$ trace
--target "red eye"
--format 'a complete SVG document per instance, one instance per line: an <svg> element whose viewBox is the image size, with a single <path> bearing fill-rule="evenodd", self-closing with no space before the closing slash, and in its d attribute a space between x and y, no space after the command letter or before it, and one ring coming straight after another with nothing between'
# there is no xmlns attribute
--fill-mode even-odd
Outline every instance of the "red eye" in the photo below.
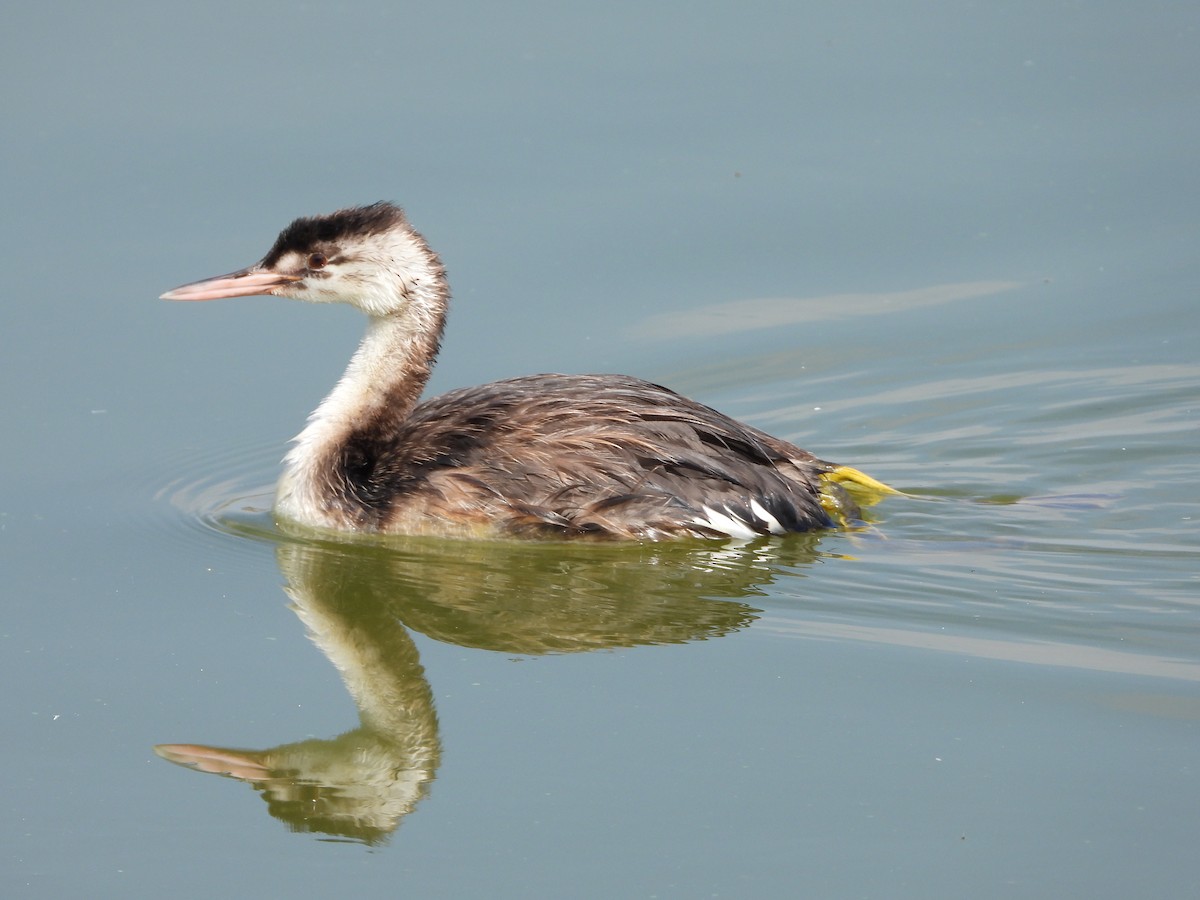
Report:
<svg viewBox="0 0 1200 900"><path fill-rule="evenodd" d="M315 252L310 254L307 260L308 269L322 269L327 265L328 261L327 257L323 253Z"/></svg>

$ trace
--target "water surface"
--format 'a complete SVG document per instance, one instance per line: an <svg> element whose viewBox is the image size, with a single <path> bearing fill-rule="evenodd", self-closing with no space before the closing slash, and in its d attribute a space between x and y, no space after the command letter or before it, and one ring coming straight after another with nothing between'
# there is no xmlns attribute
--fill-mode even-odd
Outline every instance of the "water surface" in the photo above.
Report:
<svg viewBox="0 0 1200 900"><path fill-rule="evenodd" d="M1200 821L1200 581L1197 577L1198 216L1197 14L1172 4L841 6L622 4L568 11L536 5L405 8L369 3L176 10L143 5L10 13L4 32L7 301L0 309L5 418L0 526L4 581L5 826L0 880L6 896L185 896L355 892L366 896L657 897L1192 896L1200 886L1193 848ZM268 513L279 457L350 354L362 323L349 311L254 299L215 304L159 304L163 289L253 261L291 217L379 199L400 201L446 261L456 298L434 390L535 371L622 371L659 381L901 488L859 530L738 545L617 546L399 541L386 546L313 540L279 530Z"/></svg>

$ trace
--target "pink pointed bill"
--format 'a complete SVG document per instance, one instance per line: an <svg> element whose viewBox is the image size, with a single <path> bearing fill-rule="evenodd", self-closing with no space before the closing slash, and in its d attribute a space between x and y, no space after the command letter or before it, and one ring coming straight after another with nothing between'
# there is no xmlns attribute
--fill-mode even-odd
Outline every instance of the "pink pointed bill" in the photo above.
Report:
<svg viewBox="0 0 1200 900"><path fill-rule="evenodd" d="M268 295L274 293L275 289L301 280L301 276L281 274L254 267L250 267L236 272L183 285L161 295L160 299L198 301L257 295Z"/></svg>
<svg viewBox="0 0 1200 900"><path fill-rule="evenodd" d="M271 771L255 752L189 744L165 744L153 747L154 752L161 758L173 763L194 768L207 773L224 775L248 781L267 779Z"/></svg>

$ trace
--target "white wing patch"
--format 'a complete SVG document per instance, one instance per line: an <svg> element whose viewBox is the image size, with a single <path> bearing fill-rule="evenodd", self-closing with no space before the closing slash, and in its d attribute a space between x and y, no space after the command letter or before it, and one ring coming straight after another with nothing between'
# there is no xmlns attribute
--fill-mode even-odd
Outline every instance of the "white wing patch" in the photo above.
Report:
<svg viewBox="0 0 1200 900"><path fill-rule="evenodd" d="M763 531L754 529L750 523L731 515L732 510L721 511L705 505L702 509L704 518L698 517L693 520L693 524L726 535L731 538L742 540L751 540L762 536Z"/></svg>
<svg viewBox="0 0 1200 900"><path fill-rule="evenodd" d="M766 530L772 534L781 535L787 532L781 524L776 517L771 514L759 503L757 499L751 499L750 506L752 513L765 524Z"/></svg>
<svg viewBox="0 0 1200 900"><path fill-rule="evenodd" d="M737 509L726 506L715 508L708 506L702 507L703 517L694 517L692 524L727 536L737 540L752 540L768 534L782 535L788 532L776 516L771 513L756 499L751 499L748 510L744 508Z"/></svg>

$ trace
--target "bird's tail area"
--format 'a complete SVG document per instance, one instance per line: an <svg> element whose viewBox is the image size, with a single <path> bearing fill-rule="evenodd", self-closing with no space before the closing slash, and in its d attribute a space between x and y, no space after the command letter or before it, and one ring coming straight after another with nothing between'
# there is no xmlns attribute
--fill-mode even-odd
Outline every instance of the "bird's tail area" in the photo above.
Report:
<svg viewBox="0 0 1200 900"><path fill-rule="evenodd" d="M832 466L829 470L820 474L820 500L825 511L837 522L844 526L850 525L860 518L860 509L875 505L889 495L898 495L903 493L875 479L857 469L847 466Z"/></svg>

